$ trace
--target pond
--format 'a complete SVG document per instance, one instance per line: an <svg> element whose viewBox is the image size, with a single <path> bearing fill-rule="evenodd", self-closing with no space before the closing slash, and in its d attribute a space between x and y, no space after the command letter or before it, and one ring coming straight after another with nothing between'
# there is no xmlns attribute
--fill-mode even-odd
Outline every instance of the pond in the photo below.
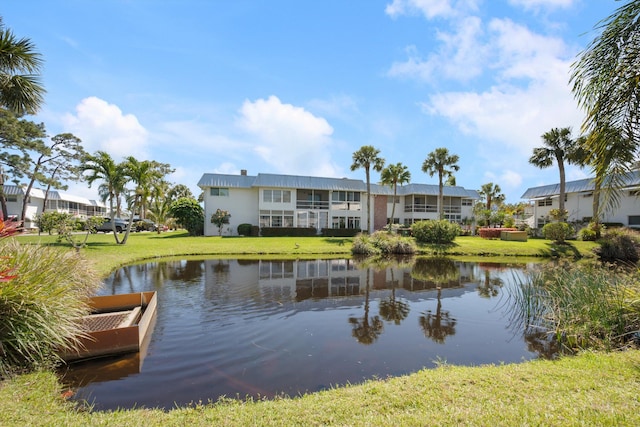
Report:
<svg viewBox="0 0 640 427"><path fill-rule="evenodd" d="M520 362L548 355L551 351L539 335L527 335L515 320L507 290L528 266L461 262L443 258L418 258L410 261L386 264L367 264L348 259L286 260L257 260L215 259L166 261L122 267L105 280L101 295L157 290L159 303L154 331L144 349L136 354L70 365L62 380L75 389L74 399L88 401L97 410L140 407L172 408L200 402L207 403L224 396L232 398L294 396L369 379L404 375L444 363L463 365Z"/></svg>

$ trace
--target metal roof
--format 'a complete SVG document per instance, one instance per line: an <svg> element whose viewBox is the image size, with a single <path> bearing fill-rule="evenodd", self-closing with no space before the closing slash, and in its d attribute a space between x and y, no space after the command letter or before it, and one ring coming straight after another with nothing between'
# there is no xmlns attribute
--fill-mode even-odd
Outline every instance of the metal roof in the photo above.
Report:
<svg viewBox="0 0 640 427"><path fill-rule="evenodd" d="M219 187L242 188L251 188L256 178L255 176L239 175L215 174L209 173L205 173L199 181L197 185L202 188L209 187Z"/></svg>
<svg viewBox="0 0 640 427"><path fill-rule="evenodd" d="M560 193L560 185L558 183L542 186L528 188L520 198L530 200L551 197ZM593 178L588 178L579 180L571 181L565 183L565 193L576 193L589 192L595 190L595 184ZM640 171L633 171L624 177L625 187L634 187L640 185Z"/></svg>
<svg viewBox="0 0 640 427"><path fill-rule="evenodd" d="M291 188L302 189L328 190L337 191L366 191L366 185L363 181L345 178L334 178L320 177L267 174L259 173L253 185L257 187Z"/></svg>
<svg viewBox="0 0 640 427"><path fill-rule="evenodd" d="M249 188L253 187L262 188L281 188L304 189L340 191L347 191L366 192L366 183L360 180L344 178L335 178L289 175L261 173L256 176L216 174L205 173L197 184L202 188L212 187ZM438 195L438 185L424 184L410 184L396 187L398 196L415 194L428 195ZM479 199L479 195L476 190L470 190L457 186L443 186L443 192L445 196ZM371 183L371 194L393 195L392 187Z"/></svg>
<svg viewBox="0 0 640 427"><path fill-rule="evenodd" d="M73 195L55 190L49 190L47 198L49 200L61 200L86 205L105 207L104 203L94 200L90 200L83 197ZM20 186L5 184L3 190L6 195L15 195L24 196L24 189ZM30 191L30 196L36 198L44 199L45 195L45 190L38 188L32 188Z"/></svg>

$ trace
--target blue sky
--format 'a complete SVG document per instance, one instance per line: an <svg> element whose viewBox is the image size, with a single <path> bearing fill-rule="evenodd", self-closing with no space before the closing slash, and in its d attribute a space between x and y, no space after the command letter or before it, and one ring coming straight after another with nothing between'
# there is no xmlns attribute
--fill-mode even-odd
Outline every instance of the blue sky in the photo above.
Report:
<svg viewBox="0 0 640 427"><path fill-rule="evenodd" d="M352 154L363 145L374 145L388 164L402 162L412 173L412 182L437 184L437 178L420 171L425 157L436 148L445 147L460 157L457 184L473 190L490 181L500 185L509 202L517 202L528 187L558 182L557 166L542 170L527 164L533 148L541 145L541 134L555 127L572 127L574 137L579 136L583 117L569 88L570 65L594 36L594 25L624 3L612 0L273 0L269 1L159 0L24 0L3 2L0 15L17 36L31 38L46 61L42 79L47 90L46 105L33 120L44 122L50 135L69 131L81 138L87 151L107 150L117 162L129 155L168 163L177 170L169 180L189 186L197 197L197 182L203 173L279 173L364 179L364 171L351 172ZM69 192L97 199L97 190L72 183ZM589 172L569 167L567 180L584 178ZM372 173L372 181L377 182L380 174Z"/></svg>

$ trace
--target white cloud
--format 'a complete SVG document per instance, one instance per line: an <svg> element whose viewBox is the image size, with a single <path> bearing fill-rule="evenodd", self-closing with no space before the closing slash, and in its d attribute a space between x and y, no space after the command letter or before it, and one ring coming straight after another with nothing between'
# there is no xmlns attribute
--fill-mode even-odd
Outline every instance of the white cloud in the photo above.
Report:
<svg viewBox="0 0 640 427"><path fill-rule="evenodd" d="M465 133L474 134L483 139L503 143L528 156L534 146L539 145L540 135L552 127L570 126L578 130L582 117L568 86L569 75L572 58L561 40L535 34L523 27L506 20L495 20L490 25L492 33L491 49L495 51L495 84L483 92L446 92L434 95L424 105L426 112L445 117L454 123Z"/></svg>
<svg viewBox="0 0 640 427"><path fill-rule="evenodd" d="M483 0L394 0L385 7L385 13L393 18L403 15L411 15L422 14L426 19L443 18L448 18L454 16L463 15L467 13L478 9L478 3Z"/></svg>
<svg viewBox="0 0 640 427"><path fill-rule="evenodd" d="M522 7L527 10L536 10L542 8L547 8L551 9L560 8L568 8L573 5L577 1L573 0L508 0L511 5Z"/></svg>
<svg viewBox="0 0 640 427"><path fill-rule="evenodd" d="M89 97L82 100L76 107L76 114L69 113L62 117L65 129L82 139L85 150L92 153L98 150L107 152L117 161L124 157L131 155L142 160L147 157L148 131L140 124L135 116L131 114L125 114L116 106L96 97Z"/></svg>
<svg viewBox="0 0 640 427"><path fill-rule="evenodd" d="M241 115L237 122L238 126L255 138L256 144L253 149L263 160L282 173L327 176L339 176L338 171L331 159L333 129L324 118L317 117L300 107L296 107L290 104L283 104L276 96L271 96L267 99L259 99L253 102L246 100L240 110Z"/></svg>

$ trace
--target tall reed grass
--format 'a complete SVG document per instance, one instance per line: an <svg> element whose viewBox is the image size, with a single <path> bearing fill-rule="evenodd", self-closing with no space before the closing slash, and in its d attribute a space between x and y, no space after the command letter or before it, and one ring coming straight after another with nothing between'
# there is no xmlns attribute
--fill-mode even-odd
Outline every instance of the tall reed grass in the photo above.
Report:
<svg viewBox="0 0 640 427"><path fill-rule="evenodd" d="M640 337L640 275L637 269L627 270L592 264L578 266L566 263L557 265L550 264L540 269L529 273L523 278L517 278L518 284L510 290L510 296L514 302L514 319L524 327L525 334L545 331L566 349L574 350L587 349L603 349L610 350L638 344Z"/></svg>
<svg viewBox="0 0 640 427"><path fill-rule="evenodd" d="M12 279L0 283L0 378L40 367L49 367L58 360L57 353L60 349L69 348L75 345L80 332L77 321L79 317L88 313L87 298L94 293L100 285L100 280L79 254L66 250L36 245L21 245L12 239L7 239L0 243L1 267L11 271Z"/></svg>

